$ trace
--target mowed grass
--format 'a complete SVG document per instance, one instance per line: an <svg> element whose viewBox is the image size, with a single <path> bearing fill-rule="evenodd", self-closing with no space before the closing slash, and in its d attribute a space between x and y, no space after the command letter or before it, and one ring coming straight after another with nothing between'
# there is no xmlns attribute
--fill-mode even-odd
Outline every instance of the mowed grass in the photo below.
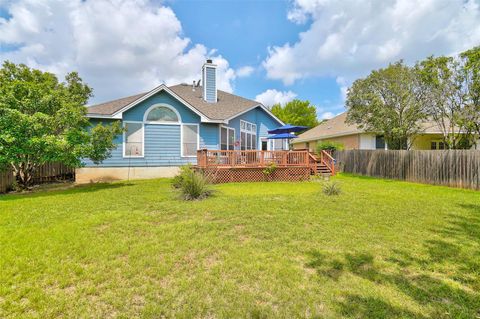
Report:
<svg viewBox="0 0 480 319"><path fill-rule="evenodd" d="M291 183L251 183L215 185L216 195L204 201L184 202L179 200L168 179L100 184L32 194L0 196L0 318L32 317L45 318L103 317L188 318L396 318L480 318L480 192L350 176L339 176L334 179L342 185L341 196L324 196L319 182Z"/></svg>

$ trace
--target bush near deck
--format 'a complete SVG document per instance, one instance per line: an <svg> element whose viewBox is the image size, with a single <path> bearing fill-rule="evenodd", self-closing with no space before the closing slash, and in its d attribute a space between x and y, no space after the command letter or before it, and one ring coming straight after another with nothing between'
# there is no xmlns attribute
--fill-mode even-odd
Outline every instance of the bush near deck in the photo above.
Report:
<svg viewBox="0 0 480 319"><path fill-rule="evenodd" d="M323 195L320 183L248 183L215 185L216 195L203 201L185 202L179 200L168 179L93 185L26 195L0 195L0 318L32 317L146 317L287 318L300 317L339 318L474 318L480 315L480 192L350 176L339 176L332 179L342 183L342 194L334 197Z"/></svg>

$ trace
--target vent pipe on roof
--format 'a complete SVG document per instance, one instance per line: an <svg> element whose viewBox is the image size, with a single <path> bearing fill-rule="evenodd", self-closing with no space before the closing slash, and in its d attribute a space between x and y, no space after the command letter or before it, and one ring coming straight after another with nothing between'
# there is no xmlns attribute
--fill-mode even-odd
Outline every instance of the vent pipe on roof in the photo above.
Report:
<svg viewBox="0 0 480 319"><path fill-rule="evenodd" d="M209 103L217 103L217 90L216 75L216 71L217 65L215 65L211 59L207 59L205 64L203 65L202 70L203 95L204 100Z"/></svg>

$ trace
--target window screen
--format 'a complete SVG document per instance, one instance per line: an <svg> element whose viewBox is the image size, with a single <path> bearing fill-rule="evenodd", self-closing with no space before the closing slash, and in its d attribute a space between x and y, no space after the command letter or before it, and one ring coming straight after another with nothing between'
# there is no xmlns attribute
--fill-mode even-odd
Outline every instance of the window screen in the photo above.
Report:
<svg viewBox="0 0 480 319"><path fill-rule="evenodd" d="M143 156L143 123L125 123L125 131L124 152L124 156L136 156L138 157Z"/></svg>
<svg viewBox="0 0 480 319"><path fill-rule="evenodd" d="M220 133L221 145L221 150L234 150L235 138L235 130L232 128L225 127L221 127Z"/></svg>
<svg viewBox="0 0 480 319"><path fill-rule="evenodd" d="M385 141L383 136L376 136L376 149L385 149Z"/></svg>
<svg viewBox="0 0 480 319"><path fill-rule="evenodd" d="M182 135L183 139L182 144L183 142L183 152L182 156L196 156L196 154L198 147L198 126L196 125L182 125L182 131L183 129Z"/></svg>
<svg viewBox="0 0 480 319"><path fill-rule="evenodd" d="M158 106L160 107L156 107L149 112L147 116L147 121L158 122L172 122L174 123L179 122L178 116L177 115L174 111L169 108L162 106Z"/></svg>

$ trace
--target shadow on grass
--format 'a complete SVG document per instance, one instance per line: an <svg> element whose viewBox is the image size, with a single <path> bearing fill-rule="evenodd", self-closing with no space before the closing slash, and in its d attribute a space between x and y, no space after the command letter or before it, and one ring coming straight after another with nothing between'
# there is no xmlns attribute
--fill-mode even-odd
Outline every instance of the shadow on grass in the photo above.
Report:
<svg viewBox="0 0 480 319"><path fill-rule="evenodd" d="M127 182L117 182L115 183L100 183L80 185L72 185L67 188L59 189L48 189L22 193L15 193L0 195L0 201L5 201L20 200L29 198L52 197L67 195L86 193L91 193L108 189L114 189L126 187L135 185Z"/></svg>
<svg viewBox="0 0 480 319"><path fill-rule="evenodd" d="M387 302L379 298L371 297L367 297L351 294L346 297L346 300L339 303L340 307L340 312L342 316L348 317L352 316L358 318L426 318L425 316L394 306Z"/></svg>
<svg viewBox="0 0 480 319"><path fill-rule="evenodd" d="M393 182L404 181L399 179L397 180L389 178L377 176L373 176L363 175L351 173L342 172L338 174L341 176L348 177L353 179L366 180L373 180L377 181L380 180L383 182Z"/></svg>
<svg viewBox="0 0 480 319"><path fill-rule="evenodd" d="M412 255L408 250L393 250L387 258L376 260L372 254L361 252L337 255L314 251L309 252L310 261L305 266L315 269L318 275L329 280L337 281L347 273L372 282L381 290L382 286L396 289L424 308L429 314L415 313L408 309L393 305L386 299L364 295L346 293L345 298L338 303L339 315L346 317L365 318L426 318L480 318L480 242L480 205L460 204L465 213L448 215L448 220L445 226L431 230L433 237L424 239L422 256Z"/></svg>

